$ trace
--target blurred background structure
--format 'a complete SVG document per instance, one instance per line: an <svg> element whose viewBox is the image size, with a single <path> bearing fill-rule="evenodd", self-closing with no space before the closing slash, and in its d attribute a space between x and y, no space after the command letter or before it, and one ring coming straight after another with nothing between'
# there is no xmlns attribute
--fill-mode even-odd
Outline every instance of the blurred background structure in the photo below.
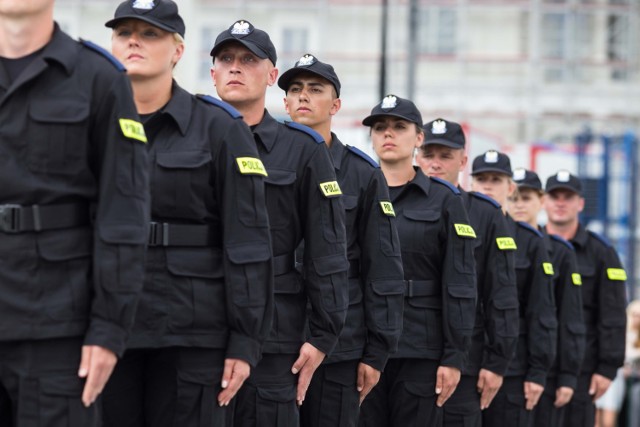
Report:
<svg viewBox="0 0 640 427"><path fill-rule="evenodd" d="M562 167L580 175L588 188L585 218L593 229L604 234L616 245L628 270L630 296L637 295L637 197L638 191L637 148L640 125L640 0L177 0L187 27L185 56L175 71L178 82L189 91L216 95L209 73L211 65L210 50L217 35L238 19L245 19L269 33L278 51L278 68L283 72L307 52L334 66L342 82L342 108L333 122L341 140L372 154L367 132L359 123L384 94L391 93L414 100L426 121L441 117L463 123L467 133L470 159L492 147L510 154L513 166L534 168L543 180ZM109 49L111 32L103 24L112 16L120 0L56 0L56 20L72 35L89 39ZM284 120L283 93L276 85L268 91L267 107L273 115Z"/></svg>

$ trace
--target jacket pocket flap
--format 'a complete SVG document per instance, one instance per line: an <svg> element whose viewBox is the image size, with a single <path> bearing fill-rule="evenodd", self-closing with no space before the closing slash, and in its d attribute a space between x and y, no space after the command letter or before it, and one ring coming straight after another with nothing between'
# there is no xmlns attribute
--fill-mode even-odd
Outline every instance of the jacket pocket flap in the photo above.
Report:
<svg viewBox="0 0 640 427"><path fill-rule="evenodd" d="M37 234L37 243L40 256L49 261L61 261L90 256L92 253L92 231L88 228L65 229L65 235L62 239L59 232L45 232Z"/></svg>
<svg viewBox="0 0 640 427"><path fill-rule="evenodd" d="M75 375L69 375L67 376L42 377L38 380L39 382L40 388L43 393L49 395L76 397L81 397L84 387L85 380Z"/></svg>
<svg viewBox="0 0 640 427"><path fill-rule="evenodd" d="M554 316L543 316L539 318L539 320L541 325L548 329L557 328L558 322L557 323L557 318Z"/></svg>
<svg viewBox="0 0 640 427"><path fill-rule="evenodd" d="M531 260L525 257L516 257L515 264L515 268L518 269L526 269L530 268L531 264Z"/></svg>
<svg viewBox="0 0 640 427"><path fill-rule="evenodd" d="M211 161L211 155L208 151L195 150L190 151L174 152L158 152L156 160L159 165L166 168L181 168L188 169L200 167Z"/></svg>
<svg viewBox="0 0 640 427"><path fill-rule="evenodd" d="M512 405L517 406L523 409L525 408L525 400L524 395L518 394L509 393L505 393L507 399Z"/></svg>
<svg viewBox="0 0 640 427"><path fill-rule="evenodd" d="M169 271L175 275L182 276L208 278L220 278L224 276L224 270L222 253L219 249L205 248L171 247L166 249L167 265Z"/></svg>
<svg viewBox="0 0 640 427"><path fill-rule="evenodd" d="M402 281L394 280L390 280L386 281L373 281L371 284L373 291L378 295L398 295L404 293L404 285Z"/></svg>
<svg viewBox="0 0 640 427"><path fill-rule="evenodd" d="M78 102L72 102L68 100L58 99L47 101L41 101L30 104L30 116L36 121L50 123L78 123L86 119L89 115L89 106Z"/></svg>
<svg viewBox="0 0 640 427"><path fill-rule="evenodd" d="M404 385L406 390L410 393L417 396L424 397L435 396L435 384L424 383L412 382L405 382Z"/></svg>
<svg viewBox="0 0 640 427"><path fill-rule="evenodd" d="M462 285L450 284L447 288L448 294L453 297L460 298L475 298L477 294L475 287L466 285Z"/></svg>
<svg viewBox="0 0 640 427"><path fill-rule="evenodd" d="M503 310L510 309L514 309L518 308L519 304L517 297L514 295L512 296L500 296L493 299L493 305L498 309Z"/></svg>
<svg viewBox="0 0 640 427"><path fill-rule="evenodd" d="M270 246L266 243L253 243L228 247L226 249L230 260L235 264L244 264L267 261L271 255Z"/></svg>
<svg viewBox="0 0 640 427"><path fill-rule="evenodd" d="M271 401L282 403L290 402L296 399L296 389L295 385L273 385L268 387L262 386L257 388L257 393L260 398Z"/></svg>
<svg viewBox="0 0 640 427"><path fill-rule="evenodd" d="M341 198L342 201L344 206L345 210L350 210L354 209L357 205L358 201L358 196L343 194Z"/></svg>
<svg viewBox="0 0 640 427"><path fill-rule="evenodd" d="M328 276L328 275L347 271L349 267L349 263L345 255L341 254L334 254L336 255L331 255L314 259L313 262L316 272L321 276Z"/></svg>
<svg viewBox="0 0 640 427"><path fill-rule="evenodd" d="M296 172L294 171L274 169L268 169L268 175L265 179L265 182L269 184L280 185L289 185L295 182L296 178Z"/></svg>
<svg viewBox="0 0 640 427"><path fill-rule="evenodd" d="M584 335L586 332L586 327L584 323L580 323L576 322L577 323L567 323L567 329L572 333L576 335Z"/></svg>
<svg viewBox="0 0 640 427"><path fill-rule="evenodd" d="M404 216L409 219L419 221L435 221L439 219L441 214L438 210L404 210L403 213Z"/></svg>
<svg viewBox="0 0 640 427"><path fill-rule="evenodd" d="M98 235L106 243L142 245L147 243L148 235L148 228L142 224L138 225L133 224L129 225L119 224L114 225L102 225L98 227Z"/></svg>
<svg viewBox="0 0 640 427"><path fill-rule="evenodd" d="M177 374L179 380L184 382L206 386L213 387L219 379L214 378L212 374L201 372L191 372L179 371Z"/></svg>

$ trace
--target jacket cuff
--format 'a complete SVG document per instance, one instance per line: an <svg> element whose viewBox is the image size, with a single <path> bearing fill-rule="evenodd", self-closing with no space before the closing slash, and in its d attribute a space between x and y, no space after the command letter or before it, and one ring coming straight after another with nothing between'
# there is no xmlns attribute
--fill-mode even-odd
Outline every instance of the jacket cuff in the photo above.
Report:
<svg viewBox="0 0 640 427"><path fill-rule="evenodd" d="M599 374L612 380L615 379L617 373L618 367L611 365L603 363L599 363L595 372Z"/></svg>
<svg viewBox="0 0 640 427"><path fill-rule="evenodd" d="M226 354L226 358L239 359L246 361L254 369L261 358L261 347L259 342L249 337L232 332L229 337Z"/></svg>
<svg viewBox="0 0 640 427"><path fill-rule="evenodd" d="M557 387L568 387L574 390L576 389L577 383L577 376L569 374L559 374L557 378Z"/></svg>
<svg viewBox="0 0 640 427"><path fill-rule="evenodd" d="M480 368L488 370L500 376L504 376L507 370L509 365L510 359L508 359L492 353L486 353Z"/></svg>
<svg viewBox="0 0 640 427"><path fill-rule="evenodd" d="M444 366L456 368L461 371L465 364L466 358L466 353L464 352L449 350L448 352L446 349L440 361L439 365Z"/></svg>
<svg viewBox="0 0 640 427"><path fill-rule="evenodd" d="M540 385L544 387L546 385L546 381L547 373L544 371L542 371L531 369L530 368L525 377L525 381L528 382L533 382Z"/></svg>
<svg viewBox="0 0 640 427"><path fill-rule="evenodd" d="M110 350L116 354L118 358L122 357L126 348L125 344L128 337L128 334L118 325L94 318L91 321L88 329L85 335L83 345L96 345Z"/></svg>
<svg viewBox="0 0 640 427"><path fill-rule="evenodd" d="M330 356L337 344L338 340L338 336L328 335L310 337L307 341L316 348L324 353L326 357Z"/></svg>
<svg viewBox="0 0 640 427"><path fill-rule="evenodd" d="M375 347L371 345L366 345L364 351L363 358L362 356L361 362L366 364L382 372L387 362L389 357L389 353L385 350Z"/></svg>

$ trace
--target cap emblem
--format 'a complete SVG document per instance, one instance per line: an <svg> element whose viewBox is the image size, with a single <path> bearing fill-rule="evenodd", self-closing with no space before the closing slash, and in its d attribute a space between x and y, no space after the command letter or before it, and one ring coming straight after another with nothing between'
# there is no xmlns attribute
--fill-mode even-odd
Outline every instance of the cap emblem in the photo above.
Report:
<svg viewBox="0 0 640 427"><path fill-rule="evenodd" d="M242 21L237 21L232 27L230 33L234 35L247 35L251 33L252 32L251 25L249 22L241 20Z"/></svg>
<svg viewBox="0 0 640 427"><path fill-rule="evenodd" d="M518 168L513 171L513 180L516 181L522 181L525 179L526 175L526 170L523 168Z"/></svg>
<svg viewBox="0 0 640 427"><path fill-rule="evenodd" d="M136 0L135 2L134 0L132 7L136 9L148 10L152 10L155 6L155 4L153 0Z"/></svg>
<svg viewBox="0 0 640 427"><path fill-rule="evenodd" d="M498 157L499 159L498 153L497 151L491 150L486 152L484 157L485 163L498 163Z"/></svg>
<svg viewBox="0 0 640 427"><path fill-rule="evenodd" d="M432 123L431 133L434 134L445 134L447 131L446 122L442 120L437 120Z"/></svg>
<svg viewBox="0 0 640 427"><path fill-rule="evenodd" d="M564 170L558 172L556 178L558 182L568 183L570 180L570 174L568 171Z"/></svg>
<svg viewBox="0 0 640 427"><path fill-rule="evenodd" d="M316 58L312 55L308 54L306 54L300 58L295 65L296 67L301 66L309 66L317 62Z"/></svg>
<svg viewBox="0 0 640 427"><path fill-rule="evenodd" d="M393 95L388 95L382 100L381 107L383 109L392 109L396 107L397 105L397 97Z"/></svg>

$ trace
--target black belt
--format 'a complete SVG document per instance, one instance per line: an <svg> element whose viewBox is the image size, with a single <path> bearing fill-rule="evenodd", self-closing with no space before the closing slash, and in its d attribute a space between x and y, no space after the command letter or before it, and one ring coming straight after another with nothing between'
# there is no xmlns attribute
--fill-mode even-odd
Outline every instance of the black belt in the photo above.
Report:
<svg viewBox="0 0 640 427"><path fill-rule="evenodd" d="M431 296L435 296L439 295L441 291L438 282L434 281L420 280L404 280L405 288L405 297L410 297Z"/></svg>
<svg viewBox="0 0 640 427"><path fill-rule="evenodd" d="M184 224L173 224L167 223L151 222L149 231L148 246L152 247L159 246L194 246L198 247L211 246L220 246L219 234L216 234L214 228L208 225Z"/></svg>
<svg viewBox="0 0 640 427"><path fill-rule="evenodd" d="M88 204L78 203L73 204L39 205L25 206L10 204L0 205L0 232L7 233L16 233L51 230L82 226L89 224L90 220Z"/></svg>
<svg viewBox="0 0 640 427"><path fill-rule="evenodd" d="M295 268L295 255L294 252L286 254L273 257L273 262L274 276L277 276L285 274L291 271Z"/></svg>

